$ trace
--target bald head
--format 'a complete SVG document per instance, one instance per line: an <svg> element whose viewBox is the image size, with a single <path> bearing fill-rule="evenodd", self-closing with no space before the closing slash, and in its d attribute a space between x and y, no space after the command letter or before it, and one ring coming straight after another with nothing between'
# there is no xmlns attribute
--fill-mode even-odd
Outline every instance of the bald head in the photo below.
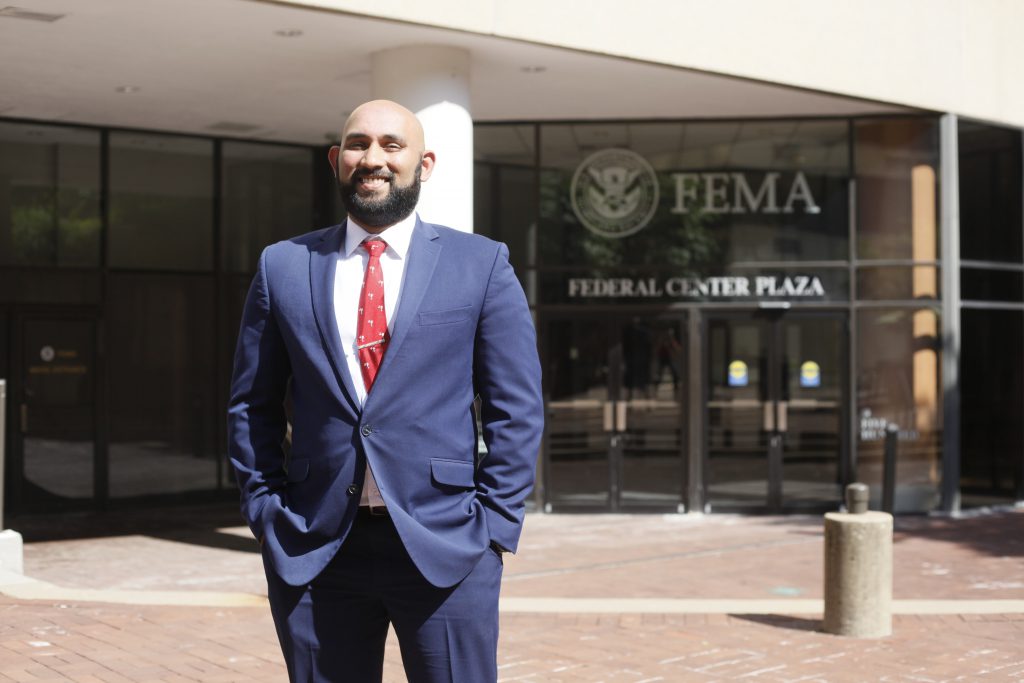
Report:
<svg viewBox="0 0 1024 683"><path fill-rule="evenodd" d="M408 147L421 154L425 151L424 133L421 123L413 112L398 103L388 100L373 100L360 105L347 118L342 131L342 139L343 143L351 136L365 135L370 130L384 132L402 139Z"/></svg>

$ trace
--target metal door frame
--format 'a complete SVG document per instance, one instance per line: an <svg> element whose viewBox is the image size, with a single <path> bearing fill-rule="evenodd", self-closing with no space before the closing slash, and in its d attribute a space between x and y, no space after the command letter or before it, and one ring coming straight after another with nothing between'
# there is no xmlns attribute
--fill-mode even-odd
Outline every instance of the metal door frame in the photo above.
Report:
<svg viewBox="0 0 1024 683"><path fill-rule="evenodd" d="M851 413L849 363L851 353L849 311L845 309L772 308L751 309L706 309L701 312L700 330L701 358L701 401L699 407L694 406L690 410L700 410L702 435L701 464L701 498L705 511L711 511L708 489L709 457L709 416L708 403L710 396L709 370L711 349L709 342L710 323L716 320L745 321L758 321L764 328L765 336L767 400L772 402L771 417L774 428L770 434L766 454L767 490L764 506L729 506L727 511L776 514L798 511L786 506L782 494L784 477L783 466L784 447L778 427L782 389L782 358L784 343L783 334L784 322L804 319L833 319L840 324L840 426L838 435L840 444L836 471L840 490L849 482L851 467L851 448L850 417ZM838 496L834 505L826 503L821 506L822 511L836 508L841 501ZM807 512L808 508L799 508L800 512Z"/></svg>
<svg viewBox="0 0 1024 683"><path fill-rule="evenodd" d="M624 352L622 346L622 333L632 317L641 317L650 321L670 321L676 324L676 329L684 349L697 341L690 339L686 311L677 309L640 310L604 309L595 310L538 313L538 338L542 368L548 368L550 363L548 338L551 325L562 322L591 321L604 324L610 341L607 350L608 378L604 419L608 436L608 470L607 499L604 505L569 504L553 502L550 489L550 440L547 428L542 441L540 475L536 492L536 501L544 511L601 512L637 511L678 512L686 502L688 478L688 458L692 459L697 454L688 453L688 415L695 408L687 404L689 396L686 388L693 371L685 361L680 374L682 409L679 416L681 435L680 441L681 475L680 495L674 506L656 506L622 505L622 482L624 478L624 445L623 441L625 402L621 397L624 391ZM545 390L545 413L547 413L548 394Z"/></svg>

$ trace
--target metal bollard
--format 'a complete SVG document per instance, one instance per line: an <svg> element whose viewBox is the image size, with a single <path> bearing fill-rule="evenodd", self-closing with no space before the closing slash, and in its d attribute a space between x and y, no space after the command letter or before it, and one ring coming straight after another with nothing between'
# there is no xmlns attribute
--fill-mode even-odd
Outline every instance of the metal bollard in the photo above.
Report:
<svg viewBox="0 0 1024 683"><path fill-rule="evenodd" d="M825 514L825 602L823 630L832 634L861 638L876 638L892 635L892 543L893 517L888 513L867 511L868 487L861 483L852 483L846 489L847 513L834 512Z"/></svg>
<svg viewBox="0 0 1024 683"><path fill-rule="evenodd" d="M896 474L896 467L899 427L891 423L886 426L886 431L884 443L883 480L882 511L892 514L894 509Z"/></svg>

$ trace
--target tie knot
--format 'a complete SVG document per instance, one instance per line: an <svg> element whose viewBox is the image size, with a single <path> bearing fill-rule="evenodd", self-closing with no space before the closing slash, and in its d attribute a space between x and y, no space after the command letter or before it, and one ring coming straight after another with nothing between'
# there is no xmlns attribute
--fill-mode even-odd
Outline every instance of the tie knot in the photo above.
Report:
<svg viewBox="0 0 1024 683"><path fill-rule="evenodd" d="M362 242L362 246L369 254L371 258L377 257L388 247L385 241L378 239L374 240L369 240Z"/></svg>

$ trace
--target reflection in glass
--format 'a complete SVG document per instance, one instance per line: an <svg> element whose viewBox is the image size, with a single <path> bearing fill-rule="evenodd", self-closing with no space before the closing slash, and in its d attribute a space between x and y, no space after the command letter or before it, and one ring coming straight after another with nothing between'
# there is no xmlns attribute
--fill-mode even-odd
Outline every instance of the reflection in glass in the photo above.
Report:
<svg viewBox="0 0 1024 683"><path fill-rule="evenodd" d="M222 146L222 193L221 200L224 268L231 272L253 272L261 250L271 243L305 233L319 227L313 225L313 158L309 148L225 141Z"/></svg>
<svg viewBox="0 0 1024 683"><path fill-rule="evenodd" d="M179 136L132 133L111 133L110 138L110 180L108 257L110 266L119 268L210 271L213 267L213 141Z"/></svg>
<svg viewBox="0 0 1024 683"><path fill-rule="evenodd" d="M939 270L937 266L872 266L857 268L857 290L858 300L884 300L893 301L918 299L923 300L938 300L939 288Z"/></svg>
<svg viewBox="0 0 1024 683"><path fill-rule="evenodd" d="M23 442L24 478L29 489L22 494L34 504L42 504L52 509L56 499L91 499L93 495L94 417L95 393L94 337L92 320L37 320L29 319L24 322L23 343L24 392L27 430Z"/></svg>
<svg viewBox="0 0 1024 683"><path fill-rule="evenodd" d="M0 123L0 265L67 266L97 266L99 262L100 228L100 136L98 132L47 125Z"/></svg>
<svg viewBox="0 0 1024 683"><path fill-rule="evenodd" d="M857 258L862 260L875 259L912 259L920 261L934 261L938 259L937 185L939 157L937 120L932 119L900 118L896 119L873 119L858 121L855 126L854 154L857 188Z"/></svg>
<svg viewBox="0 0 1024 683"><path fill-rule="evenodd" d="M562 320L553 322L547 327L545 385L548 395L547 439L548 469L548 500L553 504L604 506L608 505L610 492L609 437L607 432L613 428L609 421L609 339L607 322Z"/></svg>
<svg viewBox="0 0 1024 683"><path fill-rule="evenodd" d="M114 498L216 488L217 458L215 421L222 411L216 410L214 384L214 294L212 276L199 276L114 274L110 278L108 320L110 357L117 360L110 364L110 495Z"/></svg>
<svg viewBox="0 0 1024 683"><path fill-rule="evenodd" d="M721 123L551 124L541 126L541 149L539 258L543 265L571 264L596 266L659 265L673 266L679 274L714 273L732 262L798 260L845 260L848 256L847 162L847 123L840 121L756 121ZM658 199L650 223L625 237L611 237L582 222L573 208L573 177L578 173L594 180L576 201L607 217L610 231L623 220L601 202L604 197L621 194L627 207L654 193L647 190L638 195L640 186L656 182ZM636 154L653 169L655 180L650 182L642 164L602 167L594 154L620 148Z"/></svg>
<svg viewBox="0 0 1024 683"><path fill-rule="evenodd" d="M479 125L474 127L474 232L505 243L509 246L510 260L521 280L531 306L537 302L536 274L527 268L536 264L537 214L537 174L534 149L534 126L514 125Z"/></svg>
<svg viewBox="0 0 1024 683"><path fill-rule="evenodd" d="M659 506L671 509L677 507L682 498L683 470L683 428L684 420L682 393L685 350L677 321L653 320L637 317L622 326L623 381L618 397L621 408L617 407L622 424L616 426L622 433L621 502L623 506Z"/></svg>
<svg viewBox="0 0 1024 683"><path fill-rule="evenodd" d="M844 338L844 330L840 320L834 317L783 318L781 394L777 408L780 424L776 425L783 436L782 494L784 506L791 508L832 504L842 499L839 477L839 461L842 445Z"/></svg>
<svg viewBox="0 0 1024 683"><path fill-rule="evenodd" d="M707 499L711 507L763 507L768 503L768 438L771 425L765 425L768 393L767 363L768 345L765 325L757 320L713 320L708 322L707 343L708 354L707 449Z"/></svg>
<svg viewBox="0 0 1024 683"><path fill-rule="evenodd" d="M937 503L940 483L942 418L940 362L939 314L933 309L894 309L864 309L858 312L858 352L857 403L859 435L858 442L858 479L872 486L873 505L880 505L885 428L891 424L899 428L895 507L897 512L924 511L933 509Z"/></svg>

